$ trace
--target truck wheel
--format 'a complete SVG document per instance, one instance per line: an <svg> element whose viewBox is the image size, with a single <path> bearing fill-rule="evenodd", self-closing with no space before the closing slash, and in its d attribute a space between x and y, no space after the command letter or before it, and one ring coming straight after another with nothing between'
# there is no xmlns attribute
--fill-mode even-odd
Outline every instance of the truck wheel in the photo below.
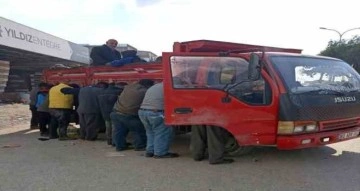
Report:
<svg viewBox="0 0 360 191"><path fill-rule="evenodd" d="M244 155L249 153L254 148L250 146L239 146L239 145L236 140L233 136L230 136L227 141L225 145L225 150L228 155L234 157Z"/></svg>

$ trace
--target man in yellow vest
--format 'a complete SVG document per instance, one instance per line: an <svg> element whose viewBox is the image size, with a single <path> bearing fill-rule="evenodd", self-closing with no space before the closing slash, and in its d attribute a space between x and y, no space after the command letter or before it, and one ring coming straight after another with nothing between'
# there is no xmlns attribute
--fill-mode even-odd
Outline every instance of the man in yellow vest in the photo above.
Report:
<svg viewBox="0 0 360 191"><path fill-rule="evenodd" d="M52 123L50 129L50 137L48 138L59 138L59 140L67 140L71 139L67 136L67 128L70 122L70 118L73 105L73 95L66 95L61 92L62 87L63 88L72 88L64 83L59 83L59 84L53 87L49 90L49 111L52 119ZM57 126L59 129L59 133L57 136Z"/></svg>

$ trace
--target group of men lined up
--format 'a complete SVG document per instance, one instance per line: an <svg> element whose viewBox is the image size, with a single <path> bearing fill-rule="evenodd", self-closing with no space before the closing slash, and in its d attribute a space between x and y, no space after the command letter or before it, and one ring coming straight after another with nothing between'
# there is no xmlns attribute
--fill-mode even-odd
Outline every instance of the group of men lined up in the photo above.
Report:
<svg viewBox="0 0 360 191"><path fill-rule="evenodd" d="M36 93L35 106L30 106L36 108L38 113L40 126L40 132L42 136L49 136L50 139L69 140L74 139L67 136L67 130L71 119L71 115L77 112L80 128L80 139L91 141L95 141L98 137L99 130L105 123L107 139L107 143L116 147L117 152L130 149L126 140L129 132L133 132L133 146L135 151L146 151L145 156L159 158L171 158L178 157L178 154L169 152L169 149L173 134L173 128L169 127L164 124L163 107L164 107L162 82L154 85L154 81L147 79L143 79L138 82L127 85L123 87L119 87L114 84L109 85L103 81L94 86L78 87L72 87L64 83L60 83L50 88L47 84L43 83L39 84L39 89Z"/></svg>

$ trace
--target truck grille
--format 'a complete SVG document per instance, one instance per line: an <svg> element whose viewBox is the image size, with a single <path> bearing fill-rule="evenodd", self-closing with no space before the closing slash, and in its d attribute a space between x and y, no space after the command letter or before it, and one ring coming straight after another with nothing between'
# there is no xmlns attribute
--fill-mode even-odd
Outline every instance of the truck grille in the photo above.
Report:
<svg viewBox="0 0 360 191"><path fill-rule="evenodd" d="M360 123L360 118L353 118L349 119L341 120L328 121L320 122L320 131L324 131L336 129L340 129L354 127L359 125Z"/></svg>

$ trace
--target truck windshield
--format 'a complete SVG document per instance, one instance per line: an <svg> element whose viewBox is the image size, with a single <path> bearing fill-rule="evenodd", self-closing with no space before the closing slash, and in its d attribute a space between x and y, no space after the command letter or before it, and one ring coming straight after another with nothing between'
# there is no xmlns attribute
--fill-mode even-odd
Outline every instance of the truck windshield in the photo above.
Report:
<svg viewBox="0 0 360 191"><path fill-rule="evenodd" d="M283 80L287 87L288 91L295 94L306 93L329 94L338 94L360 90L360 76L353 68L343 61L323 58L306 57L284 56L273 56L269 58L279 72Z"/></svg>

